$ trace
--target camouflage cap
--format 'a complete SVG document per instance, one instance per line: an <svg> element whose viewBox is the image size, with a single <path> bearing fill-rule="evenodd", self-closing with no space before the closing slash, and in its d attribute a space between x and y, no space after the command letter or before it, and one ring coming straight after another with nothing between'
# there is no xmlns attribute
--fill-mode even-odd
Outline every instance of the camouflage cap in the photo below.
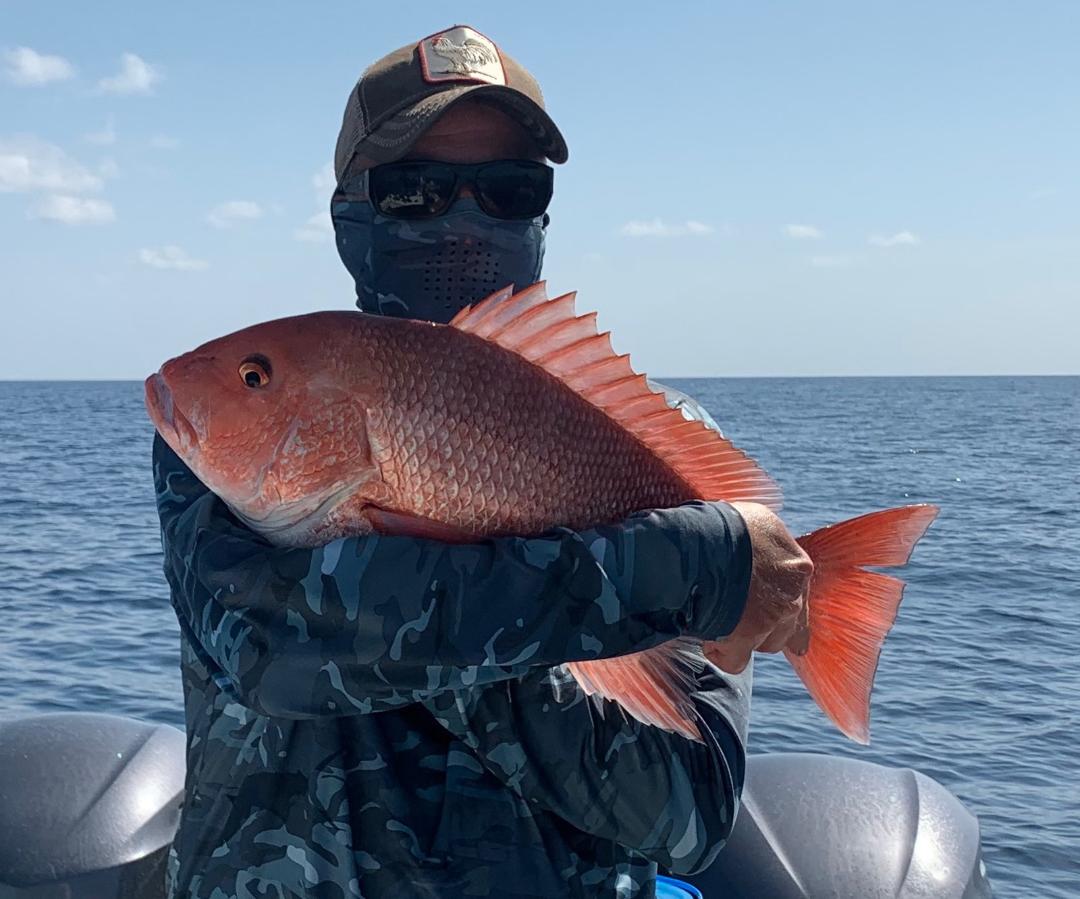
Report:
<svg viewBox="0 0 1080 899"><path fill-rule="evenodd" d="M463 96L479 97L503 110L524 127L547 158L556 164L565 162L569 154L563 137L544 109L541 91L535 78L485 36L467 25L456 25L390 53L370 66L361 76L349 97L335 151L335 173L339 183L348 169L354 172L401 158L426 129Z"/></svg>

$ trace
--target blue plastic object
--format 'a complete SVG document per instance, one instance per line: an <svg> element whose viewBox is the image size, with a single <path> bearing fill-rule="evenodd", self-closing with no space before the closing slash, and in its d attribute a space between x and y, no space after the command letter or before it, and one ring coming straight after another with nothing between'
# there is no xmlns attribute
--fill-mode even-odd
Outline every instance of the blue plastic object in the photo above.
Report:
<svg viewBox="0 0 1080 899"><path fill-rule="evenodd" d="M664 876L658 876L656 883L656 899L703 899L702 893L698 889L687 883Z"/></svg>

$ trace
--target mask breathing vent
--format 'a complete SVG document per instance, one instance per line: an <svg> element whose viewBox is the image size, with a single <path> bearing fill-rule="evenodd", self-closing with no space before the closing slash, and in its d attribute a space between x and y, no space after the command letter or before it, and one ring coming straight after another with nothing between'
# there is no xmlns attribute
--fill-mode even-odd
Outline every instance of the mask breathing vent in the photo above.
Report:
<svg viewBox="0 0 1080 899"><path fill-rule="evenodd" d="M423 286L436 308L441 308L451 317L465 306L478 301L503 286L500 277L500 256L485 241L470 237L465 239L448 237L441 244L437 252L426 258L423 268Z"/></svg>

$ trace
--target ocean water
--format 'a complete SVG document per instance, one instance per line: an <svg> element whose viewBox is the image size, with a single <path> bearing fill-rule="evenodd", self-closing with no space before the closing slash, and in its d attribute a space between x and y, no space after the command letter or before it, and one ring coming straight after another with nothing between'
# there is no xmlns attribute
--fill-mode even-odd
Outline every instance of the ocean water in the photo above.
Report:
<svg viewBox="0 0 1080 899"><path fill-rule="evenodd" d="M805 750L834 753L918 769L950 787L980 818L989 873L998 897L1074 897L1080 895L1080 438L1080 378L1016 378L904 379L718 379L670 382L701 400L734 440L762 462L786 490L785 518L796 533L881 507L924 501L939 503L943 512L907 567L908 593L882 655L874 697L871 747L850 744L821 716L784 661L769 657L756 662L751 751ZM152 432L136 382L48 383L0 382L0 719L42 711L95 709L183 726L176 628L160 566L160 550L149 461Z"/></svg>

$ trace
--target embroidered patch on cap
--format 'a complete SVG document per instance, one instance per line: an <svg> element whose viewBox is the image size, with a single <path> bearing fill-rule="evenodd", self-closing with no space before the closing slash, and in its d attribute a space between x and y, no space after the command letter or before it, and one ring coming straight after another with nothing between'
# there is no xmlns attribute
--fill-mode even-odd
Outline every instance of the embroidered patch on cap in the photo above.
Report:
<svg viewBox="0 0 1080 899"><path fill-rule="evenodd" d="M424 39L418 45L424 80L430 83L446 81L472 81L502 85L507 84L499 51L491 40L468 26L456 26Z"/></svg>

